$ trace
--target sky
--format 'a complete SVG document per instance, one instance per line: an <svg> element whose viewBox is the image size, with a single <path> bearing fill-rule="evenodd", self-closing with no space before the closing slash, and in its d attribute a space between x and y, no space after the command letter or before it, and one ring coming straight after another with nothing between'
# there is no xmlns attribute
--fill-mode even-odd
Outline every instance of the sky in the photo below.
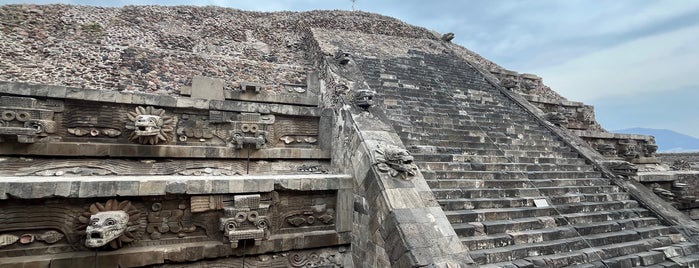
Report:
<svg viewBox="0 0 699 268"><path fill-rule="evenodd" d="M669 0L617 0L613 1L569 0L532 0L528 1L506 0L451 0L372 0L282 0L136 1L103 1L81 0L47 1L22 1L0 0L0 4L15 3L58 3L109 6L118 6L139 4L217 6L232 7L245 10L266 11L332 9L350 10L355 9L394 17L411 24L424 27L441 33L454 32L456 37L453 41L508 69L524 73L533 73L543 77L544 83L570 100L584 102L595 106L598 120L605 129L612 130L637 127L668 129L699 137L699 26L699 1Z"/></svg>

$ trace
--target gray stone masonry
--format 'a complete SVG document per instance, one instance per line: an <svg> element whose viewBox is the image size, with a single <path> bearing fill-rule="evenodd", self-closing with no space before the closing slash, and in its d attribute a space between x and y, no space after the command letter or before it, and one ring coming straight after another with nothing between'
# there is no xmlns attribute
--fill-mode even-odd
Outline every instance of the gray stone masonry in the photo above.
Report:
<svg viewBox="0 0 699 268"><path fill-rule="evenodd" d="M34 199L54 197L75 198L109 197L118 196L161 196L169 194L186 194L190 195L205 194L216 194L256 192L269 192L277 189L303 191L344 190L352 188L352 178L346 175L332 175L310 174L308 175L273 175L210 176L115 176L87 177L83 176L41 177L24 176L20 177L0 177L0 199L14 198L27 199Z"/></svg>

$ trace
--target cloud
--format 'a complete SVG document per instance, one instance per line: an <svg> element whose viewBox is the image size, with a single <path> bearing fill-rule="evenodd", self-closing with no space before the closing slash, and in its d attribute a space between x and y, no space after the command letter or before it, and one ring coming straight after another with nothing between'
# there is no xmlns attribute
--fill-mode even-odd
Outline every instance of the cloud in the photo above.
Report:
<svg viewBox="0 0 699 268"><path fill-rule="evenodd" d="M667 33L653 35L581 56L563 64L532 70L543 77L545 83L564 96L572 100L585 101L615 95L628 95L652 91L674 90L692 86L699 86L699 77L695 75L699 66L699 52L694 45L699 43L699 25L682 29Z"/></svg>

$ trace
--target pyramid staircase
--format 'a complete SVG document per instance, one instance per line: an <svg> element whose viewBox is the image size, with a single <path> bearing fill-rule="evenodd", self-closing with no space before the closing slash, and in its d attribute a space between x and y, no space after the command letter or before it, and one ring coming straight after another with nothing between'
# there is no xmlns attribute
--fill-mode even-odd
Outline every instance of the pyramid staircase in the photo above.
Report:
<svg viewBox="0 0 699 268"><path fill-rule="evenodd" d="M571 148L488 82L465 61L444 55L414 54L413 57L388 60L365 59L357 61L367 82L377 93L377 99L405 145L413 155L423 175L459 237L475 262L482 267L691 267L699 265L699 245L689 242L673 228L664 224L648 210L642 207L626 193L606 179Z"/></svg>

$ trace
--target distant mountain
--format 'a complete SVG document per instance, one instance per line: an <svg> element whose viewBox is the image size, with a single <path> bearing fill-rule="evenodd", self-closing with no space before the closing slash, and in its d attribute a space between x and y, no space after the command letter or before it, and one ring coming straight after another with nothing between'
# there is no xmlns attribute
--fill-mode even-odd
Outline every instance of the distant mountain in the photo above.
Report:
<svg viewBox="0 0 699 268"><path fill-rule="evenodd" d="M659 152L699 152L699 138L687 135L670 130L664 129L636 128L627 128L629 129L616 130L612 132L618 133L637 134L654 136L659 147Z"/></svg>

